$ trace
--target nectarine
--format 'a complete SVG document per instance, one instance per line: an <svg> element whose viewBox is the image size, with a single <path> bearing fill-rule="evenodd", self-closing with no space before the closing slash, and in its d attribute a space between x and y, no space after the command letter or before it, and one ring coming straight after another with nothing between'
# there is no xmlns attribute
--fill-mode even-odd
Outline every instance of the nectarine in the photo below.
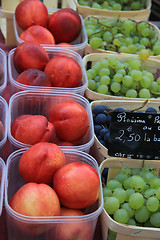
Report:
<svg viewBox="0 0 160 240"><path fill-rule="evenodd" d="M53 13L49 18L48 24L48 28L54 36L56 43L63 42L67 42L69 43L73 41L77 38L80 33L82 27L81 20L81 19L78 13L74 10L70 8L63 8Z"/></svg>
<svg viewBox="0 0 160 240"><path fill-rule="evenodd" d="M46 65L44 71L49 77L52 81L52 85L55 87L61 87L72 88L80 86L82 83L82 71L80 66L77 61L71 58L72 57L62 56L54 56Z"/></svg>
<svg viewBox="0 0 160 240"><path fill-rule="evenodd" d="M60 147L53 143L41 142L32 146L24 152L20 159L19 164L19 171L21 175L26 182L45 183L49 185L53 185L53 177L54 173L66 163L66 159L64 154Z"/></svg>
<svg viewBox="0 0 160 240"><path fill-rule="evenodd" d="M67 164L62 167L54 174L53 179L53 187L57 194L60 200L60 203L64 206L70 208L78 209L82 209L90 206L96 202L99 196L100 182L99 176L97 172L93 167L86 163L82 162L73 162Z"/></svg>
<svg viewBox="0 0 160 240"><path fill-rule="evenodd" d="M51 108L49 115L49 120L55 127L57 136L60 140L72 142L81 138L86 134L89 128L89 118L86 110L81 104L74 102L60 102Z"/></svg>
<svg viewBox="0 0 160 240"><path fill-rule="evenodd" d="M16 21L19 27L24 30L28 28L33 25L40 25L44 27L46 27L48 22L48 12L47 8L41 1L37 0L22 0L17 6L15 10L15 15Z"/></svg>

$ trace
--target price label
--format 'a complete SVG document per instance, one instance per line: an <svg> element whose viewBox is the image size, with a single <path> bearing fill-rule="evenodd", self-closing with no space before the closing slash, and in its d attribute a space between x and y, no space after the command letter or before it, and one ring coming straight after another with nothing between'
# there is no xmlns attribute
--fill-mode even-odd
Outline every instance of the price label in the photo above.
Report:
<svg viewBox="0 0 160 240"><path fill-rule="evenodd" d="M150 159L160 159L160 114L152 114L132 112L112 112L112 118L110 128L110 141L108 149L108 154L111 156L131 158Z"/></svg>

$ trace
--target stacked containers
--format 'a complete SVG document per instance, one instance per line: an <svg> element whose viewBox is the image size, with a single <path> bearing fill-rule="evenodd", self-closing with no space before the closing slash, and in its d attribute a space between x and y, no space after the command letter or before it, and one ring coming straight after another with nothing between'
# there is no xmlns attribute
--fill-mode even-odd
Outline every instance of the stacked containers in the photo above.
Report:
<svg viewBox="0 0 160 240"><path fill-rule="evenodd" d="M4 146L7 140L7 133L8 117L8 105L6 101L3 97L0 96L0 120L1 124L0 131L1 131L0 134L1 138L0 143L0 154L2 150L2 149Z"/></svg>
<svg viewBox="0 0 160 240"><path fill-rule="evenodd" d="M5 52L1 49L0 50L0 96L2 96L3 92L6 87L7 83L7 57Z"/></svg>
<svg viewBox="0 0 160 240"><path fill-rule="evenodd" d="M3 203L4 191L5 177L5 173L6 167L5 169L5 164L2 158L0 158L0 215L1 217Z"/></svg>

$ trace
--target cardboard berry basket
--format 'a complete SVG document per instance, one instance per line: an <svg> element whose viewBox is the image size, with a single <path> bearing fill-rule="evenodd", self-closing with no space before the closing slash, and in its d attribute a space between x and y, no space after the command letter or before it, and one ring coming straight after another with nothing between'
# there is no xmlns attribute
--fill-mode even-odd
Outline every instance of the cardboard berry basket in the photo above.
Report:
<svg viewBox="0 0 160 240"><path fill-rule="evenodd" d="M102 52L104 53L90 53L84 56L83 59L84 64L86 71L87 69L87 65L89 62L90 66L93 66L96 62L101 61L104 59L107 59L112 56L117 57L115 58L119 61L124 61L128 58L130 57L141 60L140 59L138 55L121 53L122 54L110 53L112 52L108 53ZM93 100L125 100L135 100L142 101L145 99L139 98L129 98L122 96L118 96L103 94L98 93L87 88L85 92L85 95L88 99ZM150 73L155 74L157 69L159 68L159 60L151 57L144 61L143 62L144 66L145 65L147 71L152 72ZM149 100L153 101L157 101L157 98L152 98Z"/></svg>
<svg viewBox="0 0 160 240"><path fill-rule="evenodd" d="M69 50L62 48L58 48L54 47L52 48L45 48L46 51L49 57L49 59L52 59L53 57L58 55L63 56L69 57L75 60L80 66L82 70L82 83L80 86L72 88L52 87L36 86L32 86L19 83L16 81L19 75L15 67L13 57L14 59L14 53L16 48L13 49L9 52L8 57L8 70L10 85L11 86L10 89L11 94L13 94L19 91L27 90L36 91L36 90L45 91L56 92L54 91L69 92L79 94L83 96L85 91L87 88L88 84L85 67L84 66L82 58L79 54L71 50Z"/></svg>
<svg viewBox="0 0 160 240"><path fill-rule="evenodd" d="M27 91L22 91L15 94L11 96L9 103L9 107L8 128L8 138L10 143L11 151L11 152L18 149L26 147L30 147L31 146L18 141L12 136L11 131L11 126L14 120L18 117L24 114L38 114L43 115L48 119L51 107L52 107L61 102L74 102L78 103L84 107L87 112L90 124L87 132L81 140L79 144L74 146L75 149L80 150L85 152L89 152L91 146L93 145L94 141L94 136L93 121L92 117L90 104L86 98L77 94L68 93L60 92L50 92L44 91L46 92L40 91L34 92L29 90ZM73 147L71 146L67 146L63 148L72 149Z"/></svg>
<svg viewBox="0 0 160 240"><path fill-rule="evenodd" d="M0 20L1 28L3 35L5 39L5 44L9 46L16 46L16 39L15 35L14 30L13 18L15 10L17 6L22 0L15 0L9 1L11 0L2 0L1 3L2 7L0 10ZM45 0L43 1L42 1L46 6L48 9L51 8L64 8L68 7L72 8L69 0Z"/></svg>
<svg viewBox="0 0 160 240"><path fill-rule="evenodd" d="M146 3L146 9L134 11L116 11L103 9L99 9L87 7L83 6L78 3L78 0L72 0L72 5L76 10L79 13L84 17L86 17L88 15L104 15L114 17L114 16L118 16L132 19L139 20L146 20L146 22L149 18L151 10L151 0L147 0Z"/></svg>
<svg viewBox="0 0 160 240"><path fill-rule="evenodd" d="M160 101L154 102L150 100L149 100L146 102L145 100L141 101L131 100L123 101L125 100L97 100L91 102L91 106L92 112L94 107L99 105L103 105L107 106L113 110L119 107L120 107L127 111L128 110L133 110L138 109L143 112L148 108L151 107L155 108L157 111L158 114L160 110ZM95 140L92 148L93 152L93 156L95 157L99 164L100 164L104 161L103 160L107 158L107 159L111 157L108 153L108 149L102 144L100 142L96 136L95 134Z"/></svg>
<svg viewBox="0 0 160 240"><path fill-rule="evenodd" d="M118 52L110 51L111 50L96 49L91 47L89 43L88 43L85 48L85 55L89 53L114 53L118 54ZM110 20L114 18L112 16L104 15L89 15L84 18L84 20L90 17L93 17L97 19L105 19ZM150 22L146 21L149 25L153 27L158 39L160 39L160 31L158 27L154 24ZM160 59L160 55L154 55L156 56L151 56L151 58ZM135 19L134 21L138 23L139 22L141 22L141 20ZM126 19L122 17L121 17L122 20ZM117 18L120 15L116 15ZM130 14L128 18L129 20L130 18ZM134 55L138 55L136 54L131 54ZM121 54L125 54L127 53L123 53Z"/></svg>
<svg viewBox="0 0 160 240"><path fill-rule="evenodd" d="M108 232L108 228L112 230L113 231L117 232L116 240L159 240L160 228L149 227L131 226L133 225L122 224L117 222L111 218L104 208L103 209L101 216L102 232L103 240L107 239ZM126 166L130 168L136 168L140 169L144 166L150 166L154 168L159 172L160 166L160 162L155 160L144 160L134 159L134 160L123 158L108 158L101 163L100 168L101 175L104 168L108 168L108 176L107 181L113 179L115 175L119 173L120 168L122 168L122 166Z"/></svg>
<svg viewBox="0 0 160 240"><path fill-rule="evenodd" d="M52 239L57 240L59 239L58 231L63 228L64 232L68 228L70 229L72 234L75 236L76 232L73 229L78 227L78 231L77 234L82 234L82 229L88 240L92 240L93 239L96 226L98 218L103 210L103 206L102 187L100 186L99 194L99 198L95 203L88 207L84 209L85 215L81 216L70 216L42 217L38 217L26 216L16 212L10 207L9 202L14 193L22 186L26 183L21 176L19 172L18 167L19 161L22 155L27 149L26 148L15 151L8 158L6 164L5 192L5 201L6 217L8 233L8 240L15 240L19 239L24 240L28 239L37 240L41 240L43 239L48 240ZM67 163L78 162L82 162L91 165L97 172L101 183L100 173L99 168L96 161L93 157L86 153L76 150L62 149L66 158ZM83 228L80 228L82 224Z"/></svg>
<svg viewBox="0 0 160 240"><path fill-rule="evenodd" d="M74 41L70 43L72 45L70 46L64 45L64 48L66 49L72 50L78 53L83 57L85 53L85 47L87 46L88 40L86 30L85 28L83 19L81 15L80 14L81 22L82 26L81 31L79 35ZM17 45L25 41L21 40L20 35L23 31L16 23L15 15L15 13L13 17L14 28L16 39ZM61 46L48 44L42 44L43 47L50 48L55 47L60 48L64 49L63 48L62 44ZM57 11L60 9L49 9L49 14L51 17L52 13Z"/></svg>
<svg viewBox="0 0 160 240"><path fill-rule="evenodd" d="M3 204L4 191L4 187L5 181L4 183L5 179L5 172L6 168L4 160L1 158L0 159L0 216L1 216Z"/></svg>

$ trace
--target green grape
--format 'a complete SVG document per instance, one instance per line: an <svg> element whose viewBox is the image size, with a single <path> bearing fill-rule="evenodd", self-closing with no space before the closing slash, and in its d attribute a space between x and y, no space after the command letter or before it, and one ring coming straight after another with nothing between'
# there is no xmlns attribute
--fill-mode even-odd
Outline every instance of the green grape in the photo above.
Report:
<svg viewBox="0 0 160 240"><path fill-rule="evenodd" d="M129 202L129 199L132 194L135 193L135 190L130 188L128 189L126 189L126 202Z"/></svg>
<svg viewBox="0 0 160 240"><path fill-rule="evenodd" d="M145 70L142 71L143 76L148 76L146 77L150 78L150 79L153 83L154 79L154 75L152 73Z"/></svg>
<svg viewBox="0 0 160 240"><path fill-rule="evenodd" d="M120 69L117 71L117 75L118 73L124 76L126 75L126 73L125 69ZM117 65L118 65L118 64L117 63Z"/></svg>
<svg viewBox="0 0 160 240"><path fill-rule="evenodd" d="M157 199L160 200L160 187L159 187L157 188L156 189L155 194L154 194Z"/></svg>
<svg viewBox="0 0 160 240"><path fill-rule="evenodd" d="M98 9L102 9L101 5L95 2L92 4L92 8Z"/></svg>
<svg viewBox="0 0 160 240"><path fill-rule="evenodd" d="M121 90L120 90L123 95L125 95L127 91L129 88L125 86L122 84L121 86Z"/></svg>
<svg viewBox="0 0 160 240"><path fill-rule="evenodd" d="M158 84L159 86L160 84L160 77L158 77L156 81Z"/></svg>
<svg viewBox="0 0 160 240"><path fill-rule="evenodd" d="M144 193L144 195L147 199L148 198L155 195L156 191L156 189L151 188L147 189Z"/></svg>
<svg viewBox="0 0 160 240"><path fill-rule="evenodd" d="M144 98L148 99L151 98L151 95L149 90L145 88L142 88L139 92L139 96L140 98Z"/></svg>
<svg viewBox="0 0 160 240"><path fill-rule="evenodd" d="M107 68L103 68L99 70L99 76L101 77L105 75L109 76L110 74L110 70Z"/></svg>
<svg viewBox="0 0 160 240"><path fill-rule="evenodd" d="M120 204L124 202L126 198L126 193L124 189L122 188L117 188L115 189L114 190L112 196L118 198L120 203Z"/></svg>
<svg viewBox="0 0 160 240"><path fill-rule="evenodd" d="M138 1L134 1L136 2L132 2L130 7L132 11L133 9L135 11L140 9L141 7L140 2Z"/></svg>
<svg viewBox="0 0 160 240"><path fill-rule="evenodd" d="M88 69L87 72L87 78L89 73L90 75L88 76L92 75L91 76L93 80L96 75L96 71L93 69Z"/></svg>
<svg viewBox="0 0 160 240"><path fill-rule="evenodd" d="M132 218L130 218L127 223L127 225L131 225L136 226L136 223L134 219Z"/></svg>
<svg viewBox="0 0 160 240"><path fill-rule="evenodd" d="M159 229L160 225L160 212L155 212L157 213L153 213L150 218L150 223L151 223L153 227L158 227Z"/></svg>
<svg viewBox="0 0 160 240"><path fill-rule="evenodd" d="M153 49L154 54L156 55L160 55L160 44L154 44Z"/></svg>
<svg viewBox="0 0 160 240"><path fill-rule="evenodd" d="M103 33L103 39L107 42L111 42L113 40L113 36L112 32L108 31L107 31Z"/></svg>
<svg viewBox="0 0 160 240"><path fill-rule="evenodd" d="M132 218L135 214L135 210L130 207L129 203L123 203L121 207L121 208L126 210L128 213L130 218Z"/></svg>
<svg viewBox="0 0 160 240"><path fill-rule="evenodd" d="M131 32L134 28L135 27L135 23L131 20L129 19L127 19L123 21L123 24L124 28L127 32Z"/></svg>
<svg viewBox="0 0 160 240"><path fill-rule="evenodd" d="M147 208L146 206L142 206L142 207L136 210L135 211L135 218L137 222L142 223L146 222L150 217L150 212Z"/></svg>
<svg viewBox="0 0 160 240"><path fill-rule="evenodd" d="M103 7L101 8L107 9L109 5L110 4L106 1L104 1L101 6Z"/></svg>
<svg viewBox="0 0 160 240"><path fill-rule="evenodd" d="M107 94L108 90L108 86L103 84L102 85L100 84L97 89L97 92L101 94Z"/></svg>
<svg viewBox="0 0 160 240"><path fill-rule="evenodd" d="M100 62L96 62L93 66L92 69L94 69L97 75L98 73L99 75L99 71L101 66Z"/></svg>
<svg viewBox="0 0 160 240"><path fill-rule="evenodd" d="M126 166L122 166L121 170L120 168L120 173L126 174L128 176L132 175L131 174L131 168L130 168Z"/></svg>
<svg viewBox="0 0 160 240"><path fill-rule="evenodd" d="M113 78L115 82L121 82L123 77L123 75L119 73L116 73Z"/></svg>
<svg viewBox="0 0 160 240"><path fill-rule="evenodd" d="M146 76L142 76L142 78L140 82L141 86L144 88L150 88L151 84L151 82L150 78L149 78Z"/></svg>
<svg viewBox="0 0 160 240"><path fill-rule="evenodd" d="M104 75L100 78L100 82L103 86L103 84L108 85L109 85L109 84L111 80L109 76L105 75Z"/></svg>
<svg viewBox="0 0 160 240"><path fill-rule="evenodd" d="M142 66L141 61L137 59L131 59L133 60L129 62L129 65L131 69L140 70Z"/></svg>
<svg viewBox="0 0 160 240"><path fill-rule="evenodd" d="M148 197L146 204L146 208L147 206L148 211L152 212L156 212L159 208L159 200L155 197L154 196L149 198Z"/></svg>
<svg viewBox="0 0 160 240"><path fill-rule="evenodd" d="M115 93L119 92L121 88L121 87L120 83L116 82L112 82L110 88L111 86L111 91Z"/></svg>
<svg viewBox="0 0 160 240"><path fill-rule="evenodd" d="M109 215L111 215L115 213L119 208L120 204L118 199L114 197L107 197L104 201L104 208Z"/></svg>
<svg viewBox="0 0 160 240"><path fill-rule="evenodd" d="M149 46L149 42L150 43L148 38L144 37L140 39L140 44L146 46L146 47Z"/></svg>
<svg viewBox="0 0 160 240"><path fill-rule="evenodd" d="M129 45L133 44L133 38L131 37L126 37L125 40L126 45L129 46Z"/></svg>
<svg viewBox="0 0 160 240"><path fill-rule="evenodd" d="M110 67L115 68L118 62L116 58L117 57L112 56L108 58L108 62Z"/></svg>
<svg viewBox="0 0 160 240"><path fill-rule="evenodd" d="M142 32L142 30L148 27L148 23L144 21L140 22L137 24L137 27L138 31Z"/></svg>
<svg viewBox="0 0 160 240"><path fill-rule="evenodd" d="M144 177L143 175L144 181L148 184L150 184L151 179L154 178L154 174L151 172L145 172Z"/></svg>
<svg viewBox="0 0 160 240"><path fill-rule="evenodd" d="M150 172L154 173L154 168L150 166L146 165L148 166L143 166L141 170L142 171L146 172Z"/></svg>
<svg viewBox="0 0 160 240"><path fill-rule="evenodd" d="M90 46L95 49L100 47L102 43L102 39L98 37L94 37L90 39L89 42Z"/></svg>
<svg viewBox="0 0 160 240"><path fill-rule="evenodd" d="M128 177L126 174L120 173L116 175L114 179L117 180L123 184L124 180L129 178Z"/></svg>
<svg viewBox="0 0 160 240"><path fill-rule="evenodd" d="M127 223L129 219L129 215L127 211L124 209L119 209L114 213L113 218L114 220L120 223L125 224Z"/></svg>
<svg viewBox="0 0 160 240"><path fill-rule="evenodd" d="M129 53L134 54L138 53L137 52L137 46L133 44L130 44L128 47Z"/></svg>
<svg viewBox="0 0 160 240"><path fill-rule="evenodd" d="M154 177L156 178L152 178L150 182L150 187L155 189L159 187L160 187L160 178L158 178Z"/></svg>
<svg viewBox="0 0 160 240"><path fill-rule="evenodd" d="M144 197L140 194L142 193L136 192L132 194L129 198L129 204L131 208L136 209L141 208L143 206L144 202Z"/></svg>
<svg viewBox="0 0 160 240"><path fill-rule="evenodd" d="M145 188L145 184L146 184L144 180L141 176L137 175L135 175L131 177L130 182L131 187L136 191L140 192L141 191Z"/></svg>
<svg viewBox="0 0 160 240"><path fill-rule="evenodd" d="M123 63L119 61L115 67L116 72L119 70L123 70L126 71L124 69L125 67ZM123 75L123 74L122 73L122 75Z"/></svg>
<svg viewBox="0 0 160 240"><path fill-rule="evenodd" d="M98 75L96 76L95 76L94 80L95 82L99 82L100 80L100 76Z"/></svg>
<svg viewBox="0 0 160 240"><path fill-rule="evenodd" d="M154 81L153 81L150 86L150 91L153 93L158 91L158 83Z"/></svg>
<svg viewBox="0 0 160 240"><path fill-rule="evenodd" d="M121 43L119 39L113 39L113 45L117 46L118 47L122 46L121 45Z"/></svg>
<svg viewBox="0 0 160 240"><path fill-rule="evenodd" d="M139 70L134 69L132 70L131 71L131 76L134 82L135 81L140 81L141 80L143 76L141 71Z"/></svg>
<svg viewBox="0 0 160 240"><path fill-rule="evenodd" d="M127 87L131 87L133 83L133 80L132 76L128 75L125 75L122 80L123 85Z"/></svg>
<svg viewBox="0 0 160 240"><path fill-rule="evenodd" d="M88 81L88 88L93 91L96 89L96 82L94 80L90 79Z"/></svg>
<svg viewBox="0 0 160 240"><path fill-rule="evenodd" d="M120 46L118 50L119 53L129 53L129 50L127 46Z"/></svg>
<svg viewBox="0 0 160 240"><path fill-rule="evenodd" d="M107 188L111 189L112 191L117 188L122 188L122 184L118 181L114 179L112 180L110 180L107 184Z"/></svg>
<svg viewBox="0 0 160 240"><path fill-rule="evenodd" d="M112 195L112 190L106 187L103 187L103 197L111 197Z"/></svg>
<svg viewBox="0 0 160 240"><path fill-rule="evenodd" d="M140 59L144 61L147 60L150 55L148 50L146 49L142 49L139 51L139 55Z"/></svg>
<svg viewBox="0 0 160 240"><path fill-rule="evenodd" d="M113 6L113 10L120 11L122 10L122 6L118 3L115 3Z"/></svg>
<svg viewBox="0 0 160 240"><path fill-rule="evenodd" d="M128 89L126 92L125 96L129 98L137 98L137 94L138 95L136 90L134 89Z"/></svg>
<svg viewBox="0 0 160 240"><path fill-rule="evenodd" d="M139 173L140 169L136 168L133 168L131 169L132 175L137 175Z"/></svg>
<svg viewBox="0 0 160 240"><path fill-rule="evenodd" d="M108 60L107 59L103 59L100 63L101 64L101 68L108 68L109 66Z"/></svg>
<svg viewBox="0 0 160 240"><path fill-rule="evenodd" d="M142 29L141 33L143 37L149 37L150 35L150 29L151 28L147 27L143 29Z"/></svg>

